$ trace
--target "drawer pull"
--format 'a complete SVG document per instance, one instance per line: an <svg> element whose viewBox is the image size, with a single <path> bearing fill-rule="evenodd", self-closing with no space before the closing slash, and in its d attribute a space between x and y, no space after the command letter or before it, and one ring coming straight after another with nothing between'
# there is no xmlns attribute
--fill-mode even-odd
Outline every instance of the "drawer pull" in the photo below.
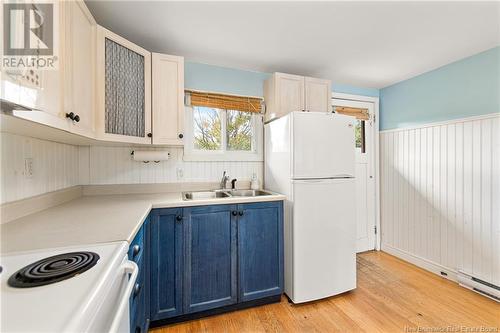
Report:
<svg viewBox="0 0 500 333"><path fill-rule="evenodd" d="M138 293L139 294L141 290L141 285L138 283L136 283L134 287L134 298L137 297Z"/></svg>
<svg viewBox="0 0 500 333"><path fill-rule="evenodd" d="M134 244L132 253L134 258L138 255L141 249L139 245L135 245Z"/></svg>

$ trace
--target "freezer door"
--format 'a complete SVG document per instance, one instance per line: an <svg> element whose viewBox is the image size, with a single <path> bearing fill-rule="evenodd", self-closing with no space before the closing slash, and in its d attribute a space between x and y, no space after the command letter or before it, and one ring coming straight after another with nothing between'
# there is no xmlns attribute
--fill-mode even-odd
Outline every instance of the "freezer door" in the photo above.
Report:
<svg viewBox="0 0 500 333"><path fill-rule="evenodd" d="M319 112L308 113L294 112L293 117L293 165L292 178L297 179L337 177L343 175L354 175L355 165L355 151L353 118L348 116L326 113L317 113Z"/></svg>
<svg viewBox="0 0 500 333"><path fill-rule="evenodd" d="M331 296L356 288L356 243L355 234L356 230L355 209L355 186L354 179L333 179L331 180L312 180L292 181L293 191L292 249L293 253L292 270L292 295L288 295L294 303L306 302Z"/></svg>

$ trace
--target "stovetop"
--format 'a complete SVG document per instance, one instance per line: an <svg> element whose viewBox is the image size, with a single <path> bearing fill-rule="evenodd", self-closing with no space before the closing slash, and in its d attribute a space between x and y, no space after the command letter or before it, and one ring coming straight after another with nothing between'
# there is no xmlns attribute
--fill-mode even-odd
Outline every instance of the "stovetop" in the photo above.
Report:
<svg viewBox="0 0 500 333"><path fill-rule="evenodd" d="M106 296L110 283L114 280L127 253L128 243L124 242L104 243L26 252L12 253L0 256L0 265L3 269L0 274L0 308L2 321L0 325L0 331L20 331L59 332L71 330L75 322L85 322L102 298Z"/></svg>
<svg viewBox="0 0 500 333"><path fill-rule="evenodd" d="M37 261L22 268L10 276L8 280L8 285L17 288L27 288L36 287L59 282L73 277L82 273L95 266L100 257L97 253L93 252L81 251L83 252L70 252L48 257Z"/></svg>

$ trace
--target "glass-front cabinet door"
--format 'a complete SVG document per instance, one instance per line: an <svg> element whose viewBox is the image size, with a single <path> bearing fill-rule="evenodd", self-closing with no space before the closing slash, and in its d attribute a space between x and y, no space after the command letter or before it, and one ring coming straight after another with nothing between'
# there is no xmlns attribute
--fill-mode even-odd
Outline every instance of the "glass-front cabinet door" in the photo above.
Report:
<svg viewBox="0 0 500 333"><path fill-rule="evenodd" d="M98 91L97 120L97 135L100 139L136 143L152 143L151 121L151 53L102 27L98 27L97 64Z"/></svg>

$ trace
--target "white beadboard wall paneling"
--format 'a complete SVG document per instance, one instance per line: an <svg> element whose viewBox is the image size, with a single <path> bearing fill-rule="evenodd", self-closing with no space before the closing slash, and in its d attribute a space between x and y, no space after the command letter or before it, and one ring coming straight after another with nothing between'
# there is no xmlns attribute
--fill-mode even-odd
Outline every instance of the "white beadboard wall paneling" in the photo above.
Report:
<svg viewBox="0 0 500 333"><path fill-rule="evenodd" d="M151 162L147 163L137 162L132 160L131 152L134 148L126 147L114 147L92 146L90 147L80 147L80 155L88 154L88 159L80 156L83 165L79 165L81 170L85 170L85 162L89 165L88 182L83 184L95 185L108 184L140 184L163 183L196 182L209 182L220 181L223 171L226 171L231 179L235 178L242 181L251 179L254 172L262 182L263 176L263 162L235 162L221 161L199 162L183 161L183 149L178 147L158 148L147 148L152 150L159 149L167 149L170 153L170 160L157 163ZM85 171L79 173L85 178Z"/></svg>
<svg viewBox="0 0 500 333"><path fill-rule="evenodd" d="M79 178L78 147L76 146L52 142L8 133L0 132L1 144L1 194L0 203L6 203L74 186L79 184ZM33 163L33 176L25 175L25 159L32 159Z"/></svg>
<svg viewBox="0 0 500 333"><path fill-rule="evenodd" d="M381 218L382 248L396 255L412 258L415 263L420 263L427 268L434 265L436 271L442 268L446 271L455 272L459 270L500 286L500 113L478 118L468 118L414 128L394 130L381 132Z"/></svg>

